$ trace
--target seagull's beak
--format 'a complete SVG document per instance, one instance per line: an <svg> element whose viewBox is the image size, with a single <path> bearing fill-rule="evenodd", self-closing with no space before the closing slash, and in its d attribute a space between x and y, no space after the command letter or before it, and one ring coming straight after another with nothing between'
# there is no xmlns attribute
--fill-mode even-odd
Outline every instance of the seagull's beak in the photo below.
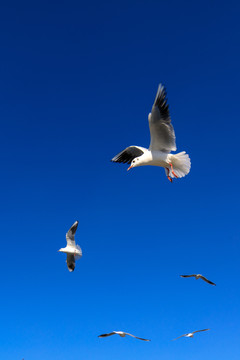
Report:
<svg viewBox="0 0 240 360"><path fill-rule="evenodd" d="M134 166L132 165L126 170L128 171Z"/></svg>

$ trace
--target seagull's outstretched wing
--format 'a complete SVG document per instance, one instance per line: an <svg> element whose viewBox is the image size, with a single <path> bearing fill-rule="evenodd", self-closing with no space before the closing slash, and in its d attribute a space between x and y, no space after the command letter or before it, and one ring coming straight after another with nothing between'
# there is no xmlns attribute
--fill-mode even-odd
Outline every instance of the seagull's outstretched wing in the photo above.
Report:
<svg viewBox="0 0 240 360"><path fill-rule="evenodd" d="M216 286L216 284L212 282L205 277L201 275L200 278L206 282L212 285Z"/></svg>
<svg viewBox="0 0 240 360"><path fill-rule="evenodd" d="M180 277L186 278L191 277L195 277L196 275L197 274L193 274L189 275L180 275Z"/></svg>
<svg viewBox="0 0 240 360"><path fill-rule="evenodd" d="M187 335L189 334L187 333L188 334L184 334L172 340L174 341L178 339Z"/></svg>
<svg viewBox="0 0 240 360"><path fill-rule="evenodd" d="M71 227L67 233L66 236L67 244L71 246L74 246L75 244L75 235L78 225L78 221L76 221Z"/></svg>
<svg viewBox="0 0 240 360"><path fill-rule="evenodd" d="M197 330L192 332L192 334L199 332L207 331L211 329L203 329L201 330Z"/></svg>
<svg viewBox="0 0 240 360"><path fill-rule="evenodd" d="M67 254L67 266L69 271L72 272L74 271L75 267L75 259L74 255L70 254Z"/></svg>
<svg viewBox="0 0 240 360"><path fill-rule="evenodd" d="M116 334L116 332L112 332L110 333L104 334L97 336L100 338L106 337Z"/></svg>
<svg viewBox="0 0 240 360"><path fill-rule="evenodd" d="M125 333L125 334L140 340L147 341L151 341L151 340L138 337L129 333Z"/></svg>
<svg viewBox="0 0 240 360"><path fill-rule="evenodd" d="M169 107L167 103L166 92L165 88L160 84L157 92L155 100L153 105L152 110L148 117L150 130L151 140L149 148L151 150L157 150L169 153L171 151L176 151L176 143L175 138L176 140L174 129L171 123L171 120L169 112Z"/></svg>
<svg viewBox="0 0 240 360"><path fill-rule="evenodd" d="M143 148L136 146L130 146L125 149L118 154L111 160L112 162L125 163L131 164L132 160L135 158L140 156L144 153Z"/></svg>

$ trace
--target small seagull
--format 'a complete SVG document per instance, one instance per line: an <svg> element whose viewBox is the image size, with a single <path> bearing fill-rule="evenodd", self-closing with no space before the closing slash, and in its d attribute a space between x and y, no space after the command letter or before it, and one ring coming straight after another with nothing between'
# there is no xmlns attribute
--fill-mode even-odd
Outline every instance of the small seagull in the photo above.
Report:
<svg viewBox="0 0 240 360"><path fill-rule="evenodd" d="M209 329L205 329L201 330L198 330L191 333L188 333L180 336L172 340L176 340L182 337L189 337L193 338L194 334L198 332L201 332L211 330Z"/></svg>
<svg viewBox="0 0 240 360"><path fill-rule="evenodd" d="M127 335L135 338L140 340L147 341L151 341L151 340L138 337L129 333L124 332L120 331L113 331L113 332L105 334L100 335L97 337L101 338L106 337L117 334L122 337L125 337Z"/></svg>
<svg viewBox="0 0 240 360"><path fill-rule="evenodd" d="M180 275L181 277L186 278L191 277L195 277L196 280L201 279L208 283L209 284L216 286L216 284L212 282L202 275L200 274L193 274L191 275Z"/></svg>
<svg viewBox="0 0 240 360"><path fill-rule="evenodd" d="M74 271L75 267L75 260L76 260L80 259L82 255L82 251L80 247L81 246L76 245L75 240L75 235L78 225L78 221L76 221L71 227L67 233L66 234L67 246L57 251L65 253L67 254L67 263L68 269L70 272Z"/></svg>
<svg viewBox="0 0 240 360"><path fill-rule="evenodd" d="M127 170L135 167L147 165L164 167L167 178L172 182L172 178L179 178L183 177L189 173L191 165L190 159L188 155L185 151L175 154L171 154L171 151L176 151L176 145L174 128L172 127L169 111L169 107L167 103L166 91L163 85L160 84L156 96L151 112L148 117L151 139L149 149L138 146L130 146L115 156L112 160L114 162L131 164L130 165Z"/></svg>

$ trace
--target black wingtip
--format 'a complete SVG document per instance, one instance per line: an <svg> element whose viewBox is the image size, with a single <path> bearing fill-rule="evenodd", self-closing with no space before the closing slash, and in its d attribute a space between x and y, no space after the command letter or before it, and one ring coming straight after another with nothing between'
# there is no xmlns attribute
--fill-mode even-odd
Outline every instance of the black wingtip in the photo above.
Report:
<svg viewBox="0 0 240 360"><path fill-rule="evenodd" d="M169 118L170 118L168 101L167 96L167 92L165 86L161 84L160 83L158 89L157 94L155 100L154 105L157 106L160 112L162 117L166 119Z"/></svg>
<svg viewBox="0 0 240 360"><path fill-rule="evenodd" d="M79 221L75 221L71 227L70 226L69 232L72 232L72 234L75 234L78 227Z"/></svg>

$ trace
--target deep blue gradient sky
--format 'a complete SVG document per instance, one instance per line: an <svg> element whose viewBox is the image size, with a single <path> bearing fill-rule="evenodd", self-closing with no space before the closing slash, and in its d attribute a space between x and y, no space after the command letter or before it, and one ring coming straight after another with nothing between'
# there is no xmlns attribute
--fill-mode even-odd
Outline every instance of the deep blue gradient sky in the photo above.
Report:
<svg viewBox="0 0 240 360"><path fill-rule="evenodd" d="M60 360L73 359L96 360L144 359L187 360L239 359L240 316L239 259L240 246L239 223L239 91L240 77L239 18L240 4L236 1L105 1L97 2L61 1L9 2L0 8L0 39L1 43L0 76L1 127L0 138L1 178L1 256L0 359ZM188 151L193 162L189 176L169 183L162 168L144 167L127 172L124 165L111 163L110 158L129 145L149 146L148 116L160 81L166 85L172 119L176 134L178 151ZM56 251L65 245L65 233L75 220L80 220L76 238L83 251L83 257L78 262L74 273L68 273L64 255ZM98 340L97 335L114 330L124 330L153 340L149 343L115 337ZM179 278L181 273L202 273L218 284L215 288L200 281ZM212 329L191 339L170 340L186 332L207 327Z"/></svg>

